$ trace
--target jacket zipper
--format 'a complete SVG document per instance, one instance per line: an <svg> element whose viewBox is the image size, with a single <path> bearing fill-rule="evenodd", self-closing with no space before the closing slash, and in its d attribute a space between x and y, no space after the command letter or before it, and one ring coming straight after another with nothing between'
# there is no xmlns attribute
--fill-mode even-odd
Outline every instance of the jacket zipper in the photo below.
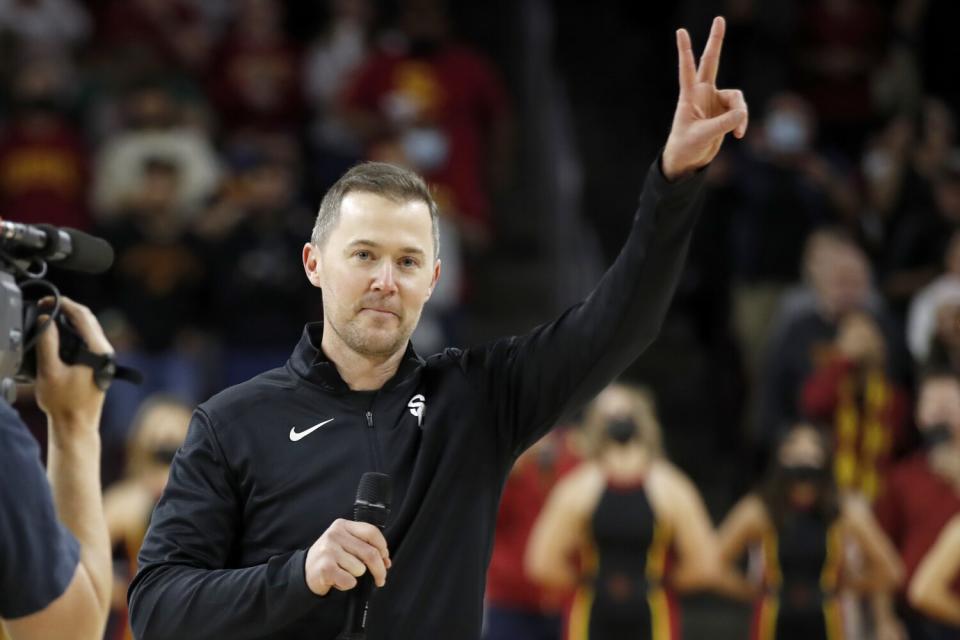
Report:
<svg viewBox="0 0 960 640"><path fill-rule="evenodd" d="M379 452L379 447L374 429L374 418L371 404L371 408L366 411L365 415L367 427L367 431L368 443L374 467L374 471L380 472L382 467Z"/></svg>

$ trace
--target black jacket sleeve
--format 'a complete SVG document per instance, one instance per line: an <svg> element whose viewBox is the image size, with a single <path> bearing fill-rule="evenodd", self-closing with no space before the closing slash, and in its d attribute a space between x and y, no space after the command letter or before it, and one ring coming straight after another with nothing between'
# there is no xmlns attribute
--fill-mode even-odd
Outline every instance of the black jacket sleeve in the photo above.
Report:
<svg viewBox="0 0 960 640"><path fill-rule="evenodd" d="M186 440L174 461L165 491L152 516L150 527L139 555L139 570L128 591L130 619L135 636L140 640L230 638L236 640L268 636L323 600L308 590L305 578L305 550L274 556L264 564L242 568L228 568L240 522L241 505L236 484L225 460L208 415L199 408L192 419Z"/></svg>
<svg viewBox="0 0 960 640"><path fill-rule="evenodd" d="M649 169L630 233L619 256L586 300L565 311L559 318L522 336L507 338L463 353L462 365L469 375L477 376L486 396L506 454L514 457L548 431L560 418L581 406L629 366L657 336L681 274L698 210L698 198L704 178L704 171L670 184L663 176L658 161Z"/></svg>

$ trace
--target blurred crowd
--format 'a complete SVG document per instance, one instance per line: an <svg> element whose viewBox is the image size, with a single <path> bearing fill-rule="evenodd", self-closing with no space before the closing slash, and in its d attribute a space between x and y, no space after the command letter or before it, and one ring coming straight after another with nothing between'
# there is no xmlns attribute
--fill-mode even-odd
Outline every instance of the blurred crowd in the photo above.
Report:
<svg viewBox="0 0 960 640"><path fill-rule="evenodd" d="M676 95L675 64L663 64L675 25L708 25L714 13L728 17L720 84L743 89L752 111L750 132L741 144L727 144L708 172L704 212L668 328L690 325L689 337L660 359L681 362L686 349L707 362L709 385L671 384L631 370L657 394L620 384L603 393L586 413L522 457L506 486L489 579L488 638L610 637L660 619L659 638L676 637L683 616L674 592L706 589L755 604L755 638L803 637L811 616L851 638L960 638L960 472L960 84L951 66L960 53L960 5L950 0L687 0L669 8L616 3L556 3L541 15L557 24L557 72L566 82L584 163L586 216L611 260L628 219L617 199L635 196L637 168L654 157L636 137ZM211 393L283 363L307 320L321 317L321 301L301 272L300 256L323 192L350 166L366 158L405 164L427 177L441 206L442 278L413 339L422 353L463 341L472 280L499 245L512 242L497 227L492 204L526 154L515 145L524 118L536 117L488 54L460 37L451 10L442 0L327 0L0 0L0 217L69 226L103 236L117 249L114 267L104 279L57 276L61 289L95 308L121 361L146 373L144 386L113 385L102 424L107 510L117 558L116 612L107 636L126 637L124 594L147 523L194 405ZM704 407L692 429L724 433L719 449L669 461L680 405ZM679 468L691 462L736 465L731 496L700 498L702 472ZM526 6L550 2L497 6L504 20L520 20ZM662 145L664 130L642 132Z"/></svg>

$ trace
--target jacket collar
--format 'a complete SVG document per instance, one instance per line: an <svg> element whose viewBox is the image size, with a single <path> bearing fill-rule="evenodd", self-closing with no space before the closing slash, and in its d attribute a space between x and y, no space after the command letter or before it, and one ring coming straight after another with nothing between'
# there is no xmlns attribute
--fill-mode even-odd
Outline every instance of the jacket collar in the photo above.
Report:
<svg viewBox="0 0 960 640"><path fill-rule="evenodd" d="M324 353L321 348L323 329L323 321L306 323L302 335L289 360L289 365L296 374L310 382L336 393L346 393L351 391L340 375L335 365ZM396 374L385 383L381 390L389 390L397 386L417 372L424 362L408 340L407 347Z"/></svg>

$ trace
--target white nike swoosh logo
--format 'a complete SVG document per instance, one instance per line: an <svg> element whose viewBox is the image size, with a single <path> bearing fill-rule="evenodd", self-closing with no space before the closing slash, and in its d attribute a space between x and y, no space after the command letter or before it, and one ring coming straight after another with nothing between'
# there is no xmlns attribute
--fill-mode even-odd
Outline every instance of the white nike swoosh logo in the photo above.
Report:
<svg viewBox="0 0 960 640"><path fill-rule="evenodd" d="M301 432L298 432L292 427L289 434L290 441L296 442L310 434L316 430L333 421L335 419L329 419Z"/></svg>

